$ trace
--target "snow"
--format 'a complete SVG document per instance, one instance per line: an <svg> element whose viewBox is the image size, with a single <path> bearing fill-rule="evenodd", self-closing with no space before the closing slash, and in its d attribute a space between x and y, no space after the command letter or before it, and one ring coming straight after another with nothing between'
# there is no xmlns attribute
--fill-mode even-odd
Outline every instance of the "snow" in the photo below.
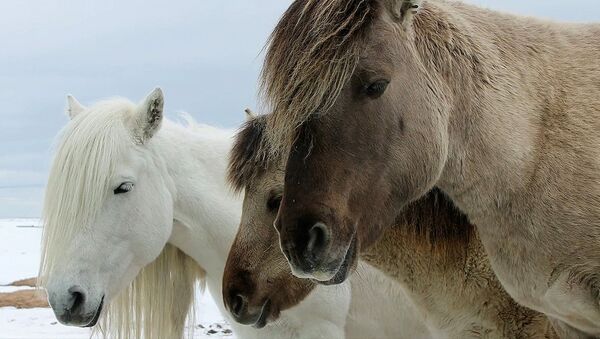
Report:
<svg viewBox="0 0 600 339"><path fill-rule="evenodd" d="M40 254L41 229L39 219L0 219L0 285L5 285L17 280L35 277L37 273ZM0 308L0 339L55 339L90 338L90 330L80 328L64 326L58 323L50 308L18 309L11 307ZM209 294L205 293L198 302L196 318L195 338L234 338L230 331L230 327L221 315ZM28 288L26 287L0 286L0 293L7 293Z"/></svg>

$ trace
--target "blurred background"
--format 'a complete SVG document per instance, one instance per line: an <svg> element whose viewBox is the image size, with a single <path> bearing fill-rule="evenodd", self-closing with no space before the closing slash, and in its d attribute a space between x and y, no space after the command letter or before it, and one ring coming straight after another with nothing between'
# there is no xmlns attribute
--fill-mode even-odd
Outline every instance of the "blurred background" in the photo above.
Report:
<svg viewBox="0 0 600 339"><path fill-rule="evenodd" d="M119 0L92 1L72 0L2 0L0 5L0 218L17 217L39 217L47 169L50 161L53 138L68 119L63 113L66 93L74 94L83 104L109 96L122 96L138 101L155 86L162 86L166 96L166 110L171 117L182 111L188 112L200 122L234 129L243 119L243 108L257 108L256 83L262 60L261 51L270 32L290 1L272 0L187 1ZM510 12L578 22L599 20L600 0L582 0L575 2L559 0L468 0L473 3Z"/></svg>

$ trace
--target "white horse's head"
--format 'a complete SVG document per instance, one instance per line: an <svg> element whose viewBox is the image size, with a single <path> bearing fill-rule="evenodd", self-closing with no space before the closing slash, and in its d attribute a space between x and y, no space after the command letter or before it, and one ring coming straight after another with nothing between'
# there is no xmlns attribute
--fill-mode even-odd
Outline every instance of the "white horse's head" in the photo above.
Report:
<svg viewBox="0 0 600 339"><path fill-rule="evenodd" d="M138 105L123 99L116 99L100 102L86 109L72 97L68 96L68 113L71 119L59 139L48 182L43 213L44 233L40 282L47 290L50 303L58 320L63 324L89 327L96 324L104 306L130 285L141 269L157 259L165 247L172 231L174 186L161 159L152 150L153 135L159 130L163 115L163 95L161 89L155 89Z"/></svg>

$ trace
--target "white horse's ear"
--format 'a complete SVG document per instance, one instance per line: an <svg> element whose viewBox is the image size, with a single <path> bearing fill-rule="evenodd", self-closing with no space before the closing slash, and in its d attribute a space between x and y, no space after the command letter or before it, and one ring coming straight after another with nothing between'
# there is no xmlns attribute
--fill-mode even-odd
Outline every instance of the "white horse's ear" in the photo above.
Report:
<svg viewBox="0 0 600 339"><path fill-rule="evenodd" d="M67 95L67 107L66 112L70 119L72 119L78 115L86 109L77 99L71 95Z"/></svg>
<svg viewBox="0 0 600 339"><path fill-rule="evenodd" d="M248 108L247 107L244 111L246 115L246 121L250 121L256 118L257 116L253 111Z"/></svg>
<svg viewBox="0 0 600 339"><path fill-rule="evenodd" d="M406 26L411 23L413 18L420 10L423 4L423 0L383 0L384 4L388 9L391 13L393 18L402 24Z"/></svg>
<svg viewBox="0 0 600 339"><path fill-rule="evenodd" d="M133 131L133 135L137 142L141 144L145 143L148 140L159 130L163 117L164 96L162 91L160 88L156 88L147 96L139 106L134 119Z"/></svg>

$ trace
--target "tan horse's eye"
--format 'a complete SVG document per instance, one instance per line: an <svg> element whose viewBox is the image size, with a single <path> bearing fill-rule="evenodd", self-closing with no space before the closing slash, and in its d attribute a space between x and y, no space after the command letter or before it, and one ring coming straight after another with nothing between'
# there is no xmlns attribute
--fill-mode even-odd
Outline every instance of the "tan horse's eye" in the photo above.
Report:
<svg viewBox="0 0 600 339"><path fill-rule="evenodd" d="M277 212L279 208L281 203L282 197L281 195L275 195L277 196L272 196L268 199L267 204L267 209L271 212L275 213Z"/></svg>
<svg viewBox="0 0 600 339"><path fill-rule="evenodd" d="M374 99L379 97L384 93L387 88L389 81L387 80L378 80L374 82L365 87L365 94L369 97Z"/></svg>

